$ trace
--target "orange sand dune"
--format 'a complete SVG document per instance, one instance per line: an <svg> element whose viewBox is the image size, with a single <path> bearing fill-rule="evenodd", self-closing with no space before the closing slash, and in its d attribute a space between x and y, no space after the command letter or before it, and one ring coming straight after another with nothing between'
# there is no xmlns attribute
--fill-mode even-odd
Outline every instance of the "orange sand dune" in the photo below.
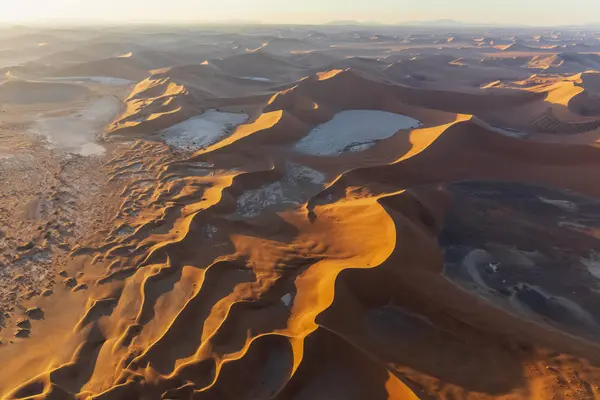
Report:
<svg viewBox="0 0 600 400"><path fill-rule="evenodd" d="M135 133L143 132L150 133L165 128L195 115L206 109L246 103L254 103L263 98L265 93L269 93L272 83L239 78L225 74L212 65L202 64L175 67L154 71L153 75L137 84L126 101L126 111L111 125L110 134ZM247 95L247 99L243 99L243 95Z"/></svg>
<svg viewBox="0 0 600 400"><path fill-rule="evenodd" d="M587 71L570 76L552 75L532 75L529 79L509 83L495 82L490 84L487 88L508 88L517 89L521 93L525 92L536 93L544 96L543 100L539 98L524 107L510 107L505 110L490 111L490 114L496 114L492 119L510 120L509 124L524 130L529 131L562 135L567 134L572 135L596 130L600 126L600 122L596 116L598 107L596 97L598 91L597 72L593 71Z"/></svg>
<svg viewBox="0 0 600 400"><path fill-rule="evenodd" d="M596 70L600 69L600 57L596 54L582 54L569 52L567 53L552 54L534 57L529 64L530 68L536 68L544 70L547 73L573 73L588 70Z"/></svg>
<svg viewBox="0 0 600 400"><path fill-rule="evenodd" d="M582 116L596 116L600 115L600 104L598 95L600 94L600 74L596 71L587 71L589 72L581 73L572 78L577 86L583 89L569 101L568 106L571 111Z"/></svg>
<svg viewBox="0 0 600 400"><path fill-rule="evenodd" d="M531 32L524 29L508 39L504 30L459 35L445 30L402 30L396 34L359 29L289 27L267 36L263 25L247 33L222 33L221 27L150 33L183 53L205 48L236 55L150 71L151 61L164 62L157 54L129 54L75 66L68 74L136 77L137 84L123 101L124 112L107 128L107 155L97 159L96 181L104 177L113 197L96 199L101 216L77 203L64 203L63 209L93 218L93 232L78 236L75 230L59 232L74 238L56 264L52 290L22 298L0 332L1 399L255 399L260 400L349 399L500 400L600 398L600 315L598 311L600 184L600 147L570 143L541 143L538 135L568 136L597 130L597 72L583 70L565 75L541 73L531 76ZM156 132L212 109L247 113L249 120L191 152L172 147ZM355 141L329 152L302 152L298 146L318 133ZM390 113L411 123L391 126L388 136L369 136ZM0 85L13 97L26 94L39 83L10 81ZM12 143L21 126L12 122L0 124L0 147ZM333 133L323 127L352 112L359 116ZM83 156L66 155L56 166L59 171L82 160ZM45 240L64 228L49 220ZM72 86L56 84L50 91L71 94ZM0 154L0 168L21 164ZM509 136L520 128L530 140ZM20 259L3 256L0 267ZM508 47L480 49L510 40ZM147 31L134 33L149 42ZM53 188L57 200L64 193Z"/></svg>

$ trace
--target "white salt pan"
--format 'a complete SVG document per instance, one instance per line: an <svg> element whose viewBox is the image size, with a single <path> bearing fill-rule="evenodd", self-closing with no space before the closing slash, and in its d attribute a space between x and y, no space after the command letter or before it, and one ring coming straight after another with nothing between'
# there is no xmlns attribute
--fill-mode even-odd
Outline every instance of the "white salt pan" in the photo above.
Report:
<svg viewBox="0 0 600 400"><path fill-rule="evenodd" d="M391 137L399 130L410 129L420 127L421 123L416 119L403 115L374 110L350 110L337 113L332 120L315 128L304 138L296 144L295 149L300 153L316 155L334 155L349 151L356 152L365 150L373 146L377 141Z"/></svg>
<svg viewBox="0 0 600 400"><path fill-rule="evenodd" d="M267 82L271 82L271 80L267 78L261 77L242 77L242 79L252 80L254 81Z"/></svg>
<svg viewBox="0 0 600 400"><path fill-rule="evenodd" d="M104 85L109 86L125 86L134 83L133 81L125 79L112 77L98 76L76 76L72 77L60 77L46 78L45 81L56 81L81 84L87 83Z"/></svg>
<svg viewBox="0 0 600 400"><path fill-rule="evenodd" d="M166 143L178 148L192 151L215 143L232 131L234 127L247 121L248 117L246 114L222 112L214 110L209 110L202 114L191 118L166 129L161 132L164 136Z"/></svg>
<svg viewBox="0 0 600 400"><path fill-rule="evenodd" d="M245 218L258 216L265 208L273 206L290 205L299 205L306 201L321 190L326 177L320 172L299 164L288 163L284 175L280 180L253 190L246 191L237 199L237 214Z"/></svg>
<svg viewBox="0 0 600 400"><path fill-rule="evenodd" d="M96 142L96 137L102 133L106 125L112 121L118 113L120 104L115 98L109 97L104 97L92 102L85 108L81 110L77 113L61 117L46 117L42 116L36 121L31 130L32 133L45 136L51 148L61 149L67 152L85 156L102 154L106 151L103 146Z"/></svg>

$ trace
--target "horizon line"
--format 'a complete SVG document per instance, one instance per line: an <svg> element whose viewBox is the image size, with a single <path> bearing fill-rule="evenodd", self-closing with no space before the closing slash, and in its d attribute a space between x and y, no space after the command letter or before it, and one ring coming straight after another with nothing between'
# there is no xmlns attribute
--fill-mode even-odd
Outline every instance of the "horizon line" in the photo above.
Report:
<svg viewBox="0 0 600 400"><path fill-rule="evenodd" d="M553 24L537 24L490 22L482 23L461 21L448 18L429 20L417 20L394 22L386 22L365 20L333 20L325 22L274 22L268 21L235 19L229 20L161 20L155 19L117 20L86 18L47 18L49 19L31 20L7 21L0 20L0 27L20 27L41 26L61 24L76 26L87 24L93 24L97 26L111 26L136 25L185 26L199 24L205 25L240 26L318 26L341 27L424 27L435 28L434 23L443 23L438 28L483 27L511 27L529 28L600 27L600 22L586 22L577 24L567 23L559 25Z"/></svg>

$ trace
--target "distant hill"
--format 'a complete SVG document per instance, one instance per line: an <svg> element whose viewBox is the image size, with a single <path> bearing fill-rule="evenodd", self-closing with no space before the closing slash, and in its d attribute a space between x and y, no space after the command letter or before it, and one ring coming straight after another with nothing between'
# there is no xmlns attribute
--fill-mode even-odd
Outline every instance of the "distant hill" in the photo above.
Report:
<svg viewBox="0 0 600 400"><path fill-rule="evenodd" d="M333 26L376 26L385 25L384 23L376 21L367 21L345 20L337 20L335 21L331 21L324 24L324 25Z"/></svg>
<svg viewBox="0 0 600 400"><path fill-rule="evenodd" d="M404 22L400 25L420 26L435 27L463 27L469 25L462 22L450 19L442 19L440 20L420 21L416 21Z"/></svg>

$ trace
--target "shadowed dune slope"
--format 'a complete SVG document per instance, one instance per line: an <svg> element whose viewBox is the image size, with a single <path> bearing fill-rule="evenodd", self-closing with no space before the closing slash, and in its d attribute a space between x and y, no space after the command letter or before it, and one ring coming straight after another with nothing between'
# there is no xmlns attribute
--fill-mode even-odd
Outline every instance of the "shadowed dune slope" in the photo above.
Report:
<svg viewBox="0 0 600 400"><path fill-rule="evenodd" d="M413 131L409 137L414 149L391 165L362 169L357 169L344 175L331 187L323 193L324 197L330 189L337 193L345 193L346 188L372 186L384 191L387 185L412 187L421 184L431 184L470 179L515 180L565 188L595 197L600 199L600 190L590 178L599 167L598 149L586 146L575 146L530 142L502 135L489 130L474 119L469 119L442 127Z"/></svg>
<svg viewBox="0 0 600 400"><path fill-rule="evenodd" d="M290 38L275 38L265 43L261 48L261 50L267 52L275 54L282 54L297 53L311 51L322 48L321 45L304 40L300 39Z"/></svg>
<svg viewBox="0 0 600 400"><path fill-rule="evenodd" d="M91 61L84 63L66 67L55 72L55 76L71 77L100 76L112 77L134 81L138 81L147 77L151 73L142 66L140 62L129 57L116 57Z"/></svg>
<svg viewBox="0 0 600 400"><path fill-rule="evenodd" d="M530 75L527 71L496 66L488 63L482 63L471 65L463 64L451 57L437 57L419 57L394 63L386 69L385 73L388 78L395 82L409 86L418 87L431 87L452 89L459 92L468 90L477 89L484 84L496 80L511 80L524 79Z"/></svg>
<svg viewBox="0 0 600 400"><path fill-rule="evenodd" d="M83 98L90 91L84 87L70 84L13 80L0 83L0 102L12 104L22 104L45 103L66 102Z"/></svg>
<svg viewBox="0 0 600 400"><path fill-rule="evenodd" d="M294 77L300 77L302 74L296 66L279 57L261 50L257 50L242 54L220 59L209 60L208 63L217 67L222 71L228 74L236 77L263 78L271 80L287 80Z"/></svg>
<svg viewBox="0 0 600 400"><path fill-rule="evenodd" d="M419 88L390 84L374 77L355 70L347 69L324 72L303 80L296 86L275 96L265 110L280 109L291 110L299 104L304 104L308 98L318 105L334 104L339 109L359 108L370 109L381 109L381 105L391 100L418 107L456 113L471 114L491 109L511 107L532 102L543 98L544 94L528 92L506 91L498 91L492 94L478 93L458 93L450 91ZM345 96L338 96L342 92Z"/></svg>

